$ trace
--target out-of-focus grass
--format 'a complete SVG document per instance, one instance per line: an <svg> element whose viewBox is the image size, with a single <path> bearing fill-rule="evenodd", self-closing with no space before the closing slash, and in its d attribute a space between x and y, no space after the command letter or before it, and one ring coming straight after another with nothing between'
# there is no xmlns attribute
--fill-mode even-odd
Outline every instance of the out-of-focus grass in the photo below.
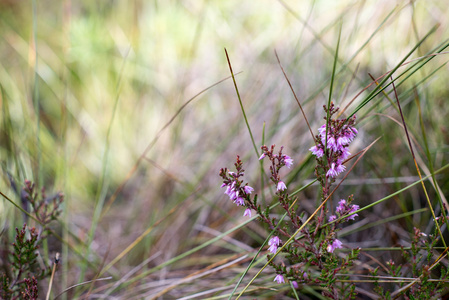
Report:
<svg viewBox="0 0 449 300"><path fill-rule="evenodd" d="M230 75L223 49L228 51L236 77L246 113L257 143L261 144L264 121L266 144L284 145L297 164L290 176L292 187L300 187L313 177L313 163L308 152L312 142L305 123L277 64L274 53L276 49L314 130L323 123L322 105L326 103L340 21L342 32L334 91L335 102L343 108L361 90L372 82L368 74L378 77L393 68L434 25L440 25L409 59L420 57L448 39L447 8L441 1L432 1L394 4L389 1L312 1L299 4L295 1L131 1L62 2L36 1L35 12L30 2L0 1L0 41L1 126L0 152L3 171L0 189L19 202L10 186L7 171L19 183L28 178L51 191L62 190L66 195L64 217L56 227L68 243L49 245L46 256L62 250L64 266L54 287L56 295L65 288L98 275L112 274L114 279L93 285L91 293L116 295L128 299L153 296L173 284L166 296L176 298L215 288L228 287L223 293L229 293L243 268L234 266L182 284L181 279L195 272L220 266L246 252L258 249L267 234L254 222L172 264L163 264L243 222L240 210L223 198L217 169L231 164L237 153L244 159L249 180L259 185L259 166L239 106L231 80L226 80L197 97L182 110L164 131L160 131L187 101L203 90ZM336 197L353 193L358 204L364 206L418 180L401 125L397 111L382 94L358 112L360 134L353 147L356 152L378 137L383 136L349 177L348 183L339 190ZM436 170L448 162L447 91L447 54L436 57L398 87L400 101L409 127L415 139L422 170L431 166ZM347 242L366 247L380 245L388 248L408 239L407 233L415 226L431 228L430 214L425 212L348 236ZM421 189L416 187L361 214L360 226L399 214L426 207ZM0 220L6 229L21 225L21 213L2 200ZM300 197L300 206L310 214L315 206L316 190L309 188ZM443 195L448 195L448 172L436 176ZM415 99L419 99L427 140L424 145ZM357 98L347 111L349 115L373 87ZM92 286L84 285L76 291L85 292ZM142 156L156 136L157 142ZM261 281L271 281L272 275L268 274ZM117 284L127 274L124 286ZM143 241L133 244L144 233Z"/></svg>

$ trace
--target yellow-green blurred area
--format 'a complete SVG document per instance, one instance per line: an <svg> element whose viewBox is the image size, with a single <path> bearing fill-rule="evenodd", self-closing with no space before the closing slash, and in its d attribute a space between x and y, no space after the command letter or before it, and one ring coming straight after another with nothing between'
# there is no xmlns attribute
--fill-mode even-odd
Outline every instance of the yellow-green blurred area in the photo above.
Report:
<svg viewBox="0 0 449 300"><path fill-rule="evenodd" d="M51 192L62 191L66 196L60 225L54 225L68 243L55 247L60 251L65 247L65 274L55 287L57 293L81 280L91 279L154 224L146 237L104 272L113 276L113 284L133 267L153 256L148 268L157 266L242 222L243 211L224 198L218 173L220 167L231 167L237 154L243 158L248 179L257 190L260 180L258 160L242 113L225 54L227 50L248 121L259 153L263 138L267 145L285 146L285 151L301 169L291 170L292 190L314 178L314 161L307 150L314 144L307 125L277 62L276 52L304 109L314 133L324 123L322 106L328 101L332 70L341 27L337 67L332 98L338 106L344 107L372 81L395 67L432 28L437 27L406 61L432 53L449 38L448 22L449 8L445 1L280 1L272 0L250 1L28 1L0 0L0 70L1 106L0 157L2 168L0 190L17 203L21 200L11 187L11 179L20 186L26 178ZM435 57L397 88L409 127L414 128L415 145L424 165L428 165L421 128L425 128L427 145L435 170L448 162L449 131L447 124L448 53ZM388 96L381 95L358 112L360 136L351 149L354 154L378 137L383 136L349 179L417 176L396 109L387 99L396 101L390 87ZM200 261L182 260L174 269L188 269L220 261L223 250L234 251L232 247L218 243L206 249ZM21 227L22 213L3 198L0 202L1 228ZM399 183L390 190L348 187L340 194L355 193L355 199L366 197L375 200L404 186ZM402 205L391 203L399 212L426 207L418 191ZM346 115L351 114L373 85L346 108ZM309 210L315 205L315 192L302 196ZM129 299L128 288L109 291ZM156 281L165 276L153 271L146 279ZM132 292L149 298L151 288ZM418 106L424 119L424 126L420 127ZM447 174L441 188L448 192ZM206 289L200 284L188 292ZM385 209L375 207L373 215ZM244 234L234 237L245 242ZM421 216L412 220L421 225ZM405 66L393 74L394 79Z"/></svg>

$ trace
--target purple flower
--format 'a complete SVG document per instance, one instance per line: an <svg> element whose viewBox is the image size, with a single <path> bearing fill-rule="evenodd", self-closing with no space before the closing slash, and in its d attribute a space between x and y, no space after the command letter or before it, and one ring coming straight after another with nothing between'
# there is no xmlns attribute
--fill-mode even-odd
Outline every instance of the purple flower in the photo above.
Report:
<svg viewBox="0 0 449 300"><path fill-rule="evenodd" d="M282 191L288 188L286 186L285 183L283 181L279 181L277 185L277 189L278 191Z"/></svg>
<svg viewBox="0 0 449 300"><path fill-rule="evenodd" d="M278 236L274 236L269 240L268 244L270 247L269 246L268 251L274 254L277 252L277 249L280 243L280 240Z"/></svg>
<svg viewBox="0 0 449 300"><path fill-rule="evenodd" d="M330 168L326 174L327 177L336 177L338 174L335 169L335 163L332 163Z"/></svg>
<svg viewBox="0 0 449 300"><path fill-rule="evenodd" d="M309 279L308 278L308 275L305 271L303 274L304 281L305 280Z"/></svg>
<svg viewBox="0 0 449 300"><path fill-rule="evenodd" d="M228 195L230 195L231 189L229 185L225 187L227 188L226 189L224 193Z"/></svg>
<svg viewBox="0 0 449 300"><path fill-rule="evenodd" d="M355 220L355 217L358 217L358 214L354 214L352 215L347 217L346 220Z"/></svg>
<svg viewBox="0 0 449 300"><path fill-rule="evenodd" d="M244 213L243 216L251 217L251 209L249 208L247 208Z"/></svg>
<svg viewBox="0 0 449 300"><path fill-rule="evenodd" d="M323 157L324 153L323 149L320 148L316 146L314 146L310 148L309 151L311 151L313 155L317 156L317 158Z"/></svg>
<svg viewBox="0 0 449 300"><path fill-rule="evenodd" d="M336 170L338 173L338 174L344 171L345 171L346 167L345 166L341 164L337 164L336 169Z"/></svg>
<svg viewBox="0 0 449 300"><path fill-rule="evenodd" d="M338 205L336 208L336 213L340 216L349 215L347 214L355 213L360 207L357 205L349 205L345 199L341 199L338 203ZM346 221L351 220L355 220L355 216L356 218L358 215L358 214L354 214L345 218ZM330 222L332 217L333 217L332 215L329 219Z"/></svg>
<svg viewBox="0 0 449 300"><path fill-rule="evenodd" d="M350 140L348 141L352 141L354 139L358 132L355 128L351 127L346 127L343 131L344 135Z"/></svg>
<svg viewBox="0 0 449 300"><path fill-rule="evenodd" d="M252 190L253 191L255 190L251 187L247 185L245 187L244 185L244 189L243 187L245 193L247 194L251 194Z"/></svg>
<svg viewBox="0 0 449 300"><path fill-rule="evenodd" d="M340 150L345 146L349 144L351 140L346 136L344 135L337 138L337 146L339 147L339 151Z"/></svg>
<svg viewBox="0 0 449 300"><path fill-rule="evenodd" d="M347 168L343 165L334 163L331 163L331 167L330 168L326 174L327 177L335 177L346 169Z"/></svg>
<svg viewBox="0 0 449 300"><path fill-rule="evenodd" d="M265 157L265 153L261 153L263 154L259 157L259 160L261 160Z"/></svg>
<svg viewBox="0 0 449 300"><path fill-rule="evenodd" d="M331 222L337 219L338 218L334 215L331 215L328 219L329 222Z"/></svg>
<svg viewBox="0 0 449 300"><path fill-rule="evenodd" d="M275 277L274 282L275 280L278 284L285 283L283 276L280 274L279 274Z"/></svg>
<svg viewBox="0 0 449 300"><path fill-rule="evenodd" d="M325 124L321 126L318 130L321 136L325 136L326 134L326 124Z"/></svg>
<svg viewBox="0 0 449 300"><path fill-rule="evenodd" d="M337 239L335 239L331 245L330 243L327 247L327 251L330 253L333 253L336 248L342 248L342 243Z"/></svg>
<svg viewBox="0 0 449 300"><path fill-rule="evenodd" d="M358 205L351 205L351 207L348 213L350 214L355 212L356 211L360 208ZM354 214L352 215L348 217L347 216L347 220L355 220L355 216L356 218L358 215L358 214Z"/></svg>
<svg viewBox="0 0 449 300"><path fill-rule="evenodd" d="M239 197L233 202L239 206L243 206L244 204L244 199L241 197Z"/></svg>
<svg viewBox="0 0 449 300"><path fill-rule="evenodd" d="M330 138L329 136L327 143L327 147L328 149L332 149L333 151L337 151L338 149L335 139L332 135Z"/></svg>
<svg viewBox="0 0 449 300"><path fill-rule="evenodd" d="M344 213L344 212L346 209L346 200L343 199L338 202L338 204L339 204L336 209L336 212L340 214Z"/></svg>
<svg viewBox="0 0 449 300"><path fill-rule="evenodd" d="M352 213L360 209L359 205L351 205L350 213Z"/></svg>
<svg viewBox="0 0 449 300"><path fill-rule="evenodd" d="M296 289L298 289L299 286L297 282L296 281L292 281L292 286Z"/></svg>
<svg viewBox="0 0 449 300"><path fill-rule="evenodd" d="M230 186L228 186L225 192L225 194L227 194L230 198L231 200L235 200L237 198L238 194L238 192L233 190Z"/></svg>
<svg viewBox="0 0 449 300"><path fill-rule="evenodd" d="M287 155L284 155L284 162L287 167L290 168L293 166L293 159Z"/></svg>
<svg viewBox="0 0 449 300"><path fill-rule="evenodd" d="M338 161L341 165L341 161L342 162L347 159L350 155L351 154L347 148L342 148L341 151L341 155L339 157Z"/></svg>

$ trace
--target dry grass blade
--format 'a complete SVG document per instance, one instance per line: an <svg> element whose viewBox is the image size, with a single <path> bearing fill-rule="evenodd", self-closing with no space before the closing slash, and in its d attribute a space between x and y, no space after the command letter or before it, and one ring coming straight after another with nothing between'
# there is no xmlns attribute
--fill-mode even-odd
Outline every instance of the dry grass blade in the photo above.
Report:
<svg viewBox="0 0 449 300"><path fill-rule="evenodd" d="M246 125L256 154L256 157L259 157L259 152L254 140L254 138L249 124L248 121L239 91L237 85L232 67L229 56L227 52L226 47L224 50L225 52L229 68L233 81L233 82L240 106Z"/></svg>
<svg viewBox="0 0 449 300"><path fill-rule="evenodd" d="M125 249L110 262L107 266L102 269L99 275L100 276L106 272L115 264L125 256L149 234L153 231L152 230L165 220L171 215L175 213L175 212L179 213L183 210L178 209L185 203L183 201L176 206L171 209L167 215L157 221L149 227L137 238Z"/></svg>
<svg viewBox="0 0 449 300"><path fill-rule="evenodd" d="M279 65L286 80L287 81L291 91L292 91L294 97L303 115L305 121L306 121L308 129L309 129L312 139L313 140L315 141L315 137L313 133L310 125L308 121L307 117L297 96L289 79L285 72L283 67L278 56L277 52L275 50L275 55Z"/></svg>
<svg viewBox="0 0 449 300"><path fill-rule="evenodd" d="M402 121L406 135L409 147L419 178L422 180L422 177L419 166L418 166L413 148L408 131L404 118L399 100L394 82L392 82L395 96ZM437 221L433 207L431 202L426 188L423 181L421 181L421 183L423 190L434 220L436 222ZM446 246L447 248L446 243L440 228L437 225L437 229L445 248Z"/></svg>
<svg viewBox="0 0 449 300"><path fill-rule="evenodd" d="M104 278L98 278L94 280L91 280L80 283L69 287L64 290L53 299L56 299L60 297L64 294L73 289L80 286L97 282L102 281L110 280L113 278L111 277L106 277Z"/></svg>
<svg viewBox="0 0 449 300"><path fill-rule="evenodd" d="M191 282L196 279L218 272L222 270L230 267L246 259L249 256L246 254L242 256L236 255L232 257L227 258L221 261L219 261L209 266L203 270L198 271L184 278L179 280L175 283L154 295L149 296L152 300L162 296L179 285ZM239 258L233 258L237 256Z"/></svg>

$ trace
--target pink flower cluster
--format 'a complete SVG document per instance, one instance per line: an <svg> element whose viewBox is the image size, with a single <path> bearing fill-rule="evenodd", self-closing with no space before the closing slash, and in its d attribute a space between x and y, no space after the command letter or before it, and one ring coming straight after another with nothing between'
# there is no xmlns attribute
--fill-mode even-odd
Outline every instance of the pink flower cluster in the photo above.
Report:
<svg viewBox="0 0 449 300"><path fill-rule="evenodd" d="M318 129L319 133L316 145L309 149L317 158L323 157L325 152L324 150L326 146L328 150L329 168L326 174L327 177L335 177L345 170L345 166L341 163L349 157L350 153L347 148L350 142L354 139L358 132L355 128L348 125L338 126L337 127L329 126L327 134L327 142L326 139L326 123Z"/></svg>
<svg viewBox="0 0 449 300"><path fill-rule="evenodd" d="M351 214L353 215L351 215L345 218L346 221L351 220L355 220L355 217L359 216L357 215L359 214L352 214L353 213L361 208L357 205L352 205L348 204L346 200L344 199L343 199L338 202L338 205L336 209L336 215L332 215L328 218L329 222L333 221L342 216Z"/></svg>
<svg viewBox="0 0 449 300"><path fill-rule="evenodd" d="M239 206L244 205L244 199L245 195L248 195L250 194L255 190L251 187L247 185L240 187L237 178L237 174L234 172L229 172L229 174L233 180L229 183L228 184L224 183L220 186L223 187L221 188L226 187L225 194L229 196L230 199L234 201L234 203L238 205Z"/></svg>
<svg viewBox="0 0 449 300"><path fill-rule="evenodd" d="M243 176L243 173L228 172L229 179L224 182L220 187L226 187L225 194L228 195L231 200L238 206L245 206L245 199L249 197L249 195L255 190L247 184L242 187L242 183L237 179L241 176ZM245 216L251 217L251 209L247 208L244 213L244 217Z"/></svg>
<svg viewBox="0 0 449 300"><path fill-rule="evenodd" d="M281 163L282 164L283 164L289 168L291 168L293 165L293 160L290 156L286 155L282 155L279 159ZM259 160L262 160L265 156L266 158L266 153L264 152L259 158Z"/></svg>

